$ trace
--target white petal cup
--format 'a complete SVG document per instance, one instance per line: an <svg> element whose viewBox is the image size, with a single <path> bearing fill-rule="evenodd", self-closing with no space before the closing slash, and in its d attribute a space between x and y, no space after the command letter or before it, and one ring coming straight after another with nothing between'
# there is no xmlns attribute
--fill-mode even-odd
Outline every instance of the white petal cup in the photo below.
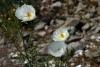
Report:
<svg viewBox="0 0 100 67"><path fill-rule="evenodd" d="M50 43L48 46L48 54L50 54L56 57L61 57L63 54L64 56L64 54L66 51L66 47L67 45L62 41L55 41L57 42Z"/></svg>
<svg viewBox="0 0 100 67"><path fill-rule="evenodd" d="M27 5L26 4L22 5L22 6L17 8L15 14L15 16L19 19L23 21L21 22L29 21L33 20L36 16L35 14L35 10L31 5Z"/></svg>
<svg viewBox="0 0 100 67"><path fill-rule="evenodd" d="M69 36L69 34L66 28L63 28L62 27L58 28L55 32L54 30L53 35L52 37L54 41L65 41Z"/></svg>

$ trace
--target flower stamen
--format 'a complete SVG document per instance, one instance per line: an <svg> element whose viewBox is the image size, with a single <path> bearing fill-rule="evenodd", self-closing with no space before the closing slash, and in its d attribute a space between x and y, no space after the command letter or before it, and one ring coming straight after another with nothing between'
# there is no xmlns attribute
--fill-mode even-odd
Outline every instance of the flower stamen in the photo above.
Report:
<svg viewBox="0 0 100 67"><path fill-rule="evenodd" d="M27 13L26 17L29 19L31 18L32 14L31 13Z"/></svg>
<svg viewBox="0 0 100 67"><path fill-rule="evenodd" d="M64 38L66 34L65 35L64 33L60 35L60 38Z"/></svg>

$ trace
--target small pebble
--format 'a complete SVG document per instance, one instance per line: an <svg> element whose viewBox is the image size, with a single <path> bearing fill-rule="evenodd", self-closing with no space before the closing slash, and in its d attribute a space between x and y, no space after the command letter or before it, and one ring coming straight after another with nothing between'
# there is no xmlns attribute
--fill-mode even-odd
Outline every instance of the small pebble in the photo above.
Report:
<svg viewBox="0 0 100 67"><path fill-rule="evenodd" d="M82 67L82 65L78 65L75 67Z"/></svg>

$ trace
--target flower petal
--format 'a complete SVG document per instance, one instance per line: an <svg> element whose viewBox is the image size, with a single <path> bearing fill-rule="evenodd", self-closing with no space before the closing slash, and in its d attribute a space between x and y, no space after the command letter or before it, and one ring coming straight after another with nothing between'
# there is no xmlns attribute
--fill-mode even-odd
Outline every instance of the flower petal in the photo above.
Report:
<svg viewBox="0 0 100 67"><path fill-rule="evenodd" d="M60 57L65 53L66 49L66 43L65 45L64 41L57 41L55 42L54 42L48 45L48 53L56 57Z"/></svg>
<svg viewBox="0 0 100 67"><path fill-rule="evenodd" d="M69 36L69 34L66 28L59 28L54 32L52 37L54 41L65 41ZM61 36L62 36L62 37L61 38Z"/></svg>
<svg viewBox="0 0 100 67"><path fill-rule="evenodd" d="M15 14L15 16L19 19L23 21L21 22L33 20L36 16L35 14L35 10L31 5L27 5L26 4L22 5L22 6L17 8Z"/></svg>

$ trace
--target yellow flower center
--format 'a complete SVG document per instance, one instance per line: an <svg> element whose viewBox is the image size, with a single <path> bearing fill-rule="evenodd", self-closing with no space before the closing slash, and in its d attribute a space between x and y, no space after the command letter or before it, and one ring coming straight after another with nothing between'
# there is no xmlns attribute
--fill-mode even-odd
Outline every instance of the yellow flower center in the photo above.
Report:
<svg viewBox="0 0 100 67"><path fill-rule="evenodd" d="M31 13L27 13L26 17L29 19L31 18L32 14Z"/></svg>
<svg viewBox="0 0 100 67"><path fill-rule="evenodd" d="M8 18L8 21L12 20L10 19L12 18Z"/></svg>
<svg viewBox="0 0 100 67"><path fill-rule="evenodd" d="M12 9L13 12L17 11L15 10L17 9Z"/></svg>
<svg viewBox="0 0 100 67"><path fill-rule="evenodd" d="M60 35L61 40L63 38L64 38L66 34L64 33Z"/></svg>

